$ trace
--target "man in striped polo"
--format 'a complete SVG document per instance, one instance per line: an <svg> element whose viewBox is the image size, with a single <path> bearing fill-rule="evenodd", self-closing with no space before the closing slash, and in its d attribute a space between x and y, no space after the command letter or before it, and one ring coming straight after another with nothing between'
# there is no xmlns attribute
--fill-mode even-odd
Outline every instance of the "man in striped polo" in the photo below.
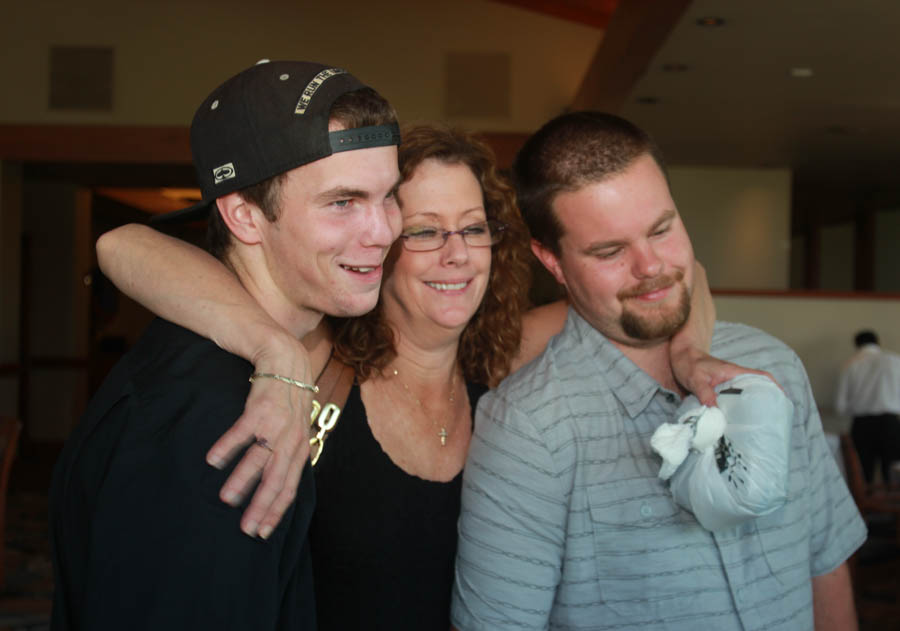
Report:
<svg viewBox="0 0 900 631"><path fill-rule="evenodd" d="M572 307L563 332L552 340L545 353L481 400L466 468L452 619L458 629L695 629L703 623L716 630L761 629L856 629L846 558L866 539L864 526L826 444L808 380L799 358L781 342L758 330L739 324L716 323L711 355L772 374L794 405L788 502L774 513L714 533L704 529L691 513L677 506L658 474L660 458L650 450L650 436L659 425L672 419L685 391L675 379L669 359L670 338L686 321L690 308L694 258L691 244L670 193L659 151L646 134L622 118L598 113L571 113L550 121L526 143L513 166L523 215L531 230L533 252L568 291Z"/></svg>

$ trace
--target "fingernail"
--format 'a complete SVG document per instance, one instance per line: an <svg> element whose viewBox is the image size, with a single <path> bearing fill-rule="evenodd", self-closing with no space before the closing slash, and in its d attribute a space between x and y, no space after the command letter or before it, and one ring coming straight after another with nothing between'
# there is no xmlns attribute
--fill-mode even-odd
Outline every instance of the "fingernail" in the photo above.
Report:
<svg viewBox="0 0 900 631"><path fill-rule="evenodd" d="M273 530L271 526L267 525L263 525L259 530L258 535L262 540L267 540L271 534Z"/></svg>
<svg viewBox="0 0 900 631"><path fill-rule="evenodd" d="M225 464L224 460L219 457L215 456L207 456L207 463L215 468L220 469L220 470L224 468Z"/></svg>
<svg viewBox="0 0 900 631"><path fill-rule="evenodd" d="M233 506L235 506L239 503L240 497L238 493L232 490L225 490L222 497L225 502Z"/></svg>
<svg viewBox="0 0 900 631"><path fill-rule="evenodd" d="M258 524L253 521L249 521L243 529L243 531L249 536L253 537L257 535Z"/></svg>

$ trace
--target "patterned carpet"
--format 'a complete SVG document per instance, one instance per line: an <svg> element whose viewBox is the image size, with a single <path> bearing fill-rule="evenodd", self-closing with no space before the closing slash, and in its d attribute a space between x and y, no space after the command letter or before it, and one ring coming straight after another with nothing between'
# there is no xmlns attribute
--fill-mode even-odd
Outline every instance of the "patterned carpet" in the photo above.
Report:
<svg viewBox="0 0 900 631"><path fill-rule="evenodd" d="M8 498L5 540L5 584L0 595L0 631L44 631L48 629L53 586L52 571L50 560L47 518L47 497L44 493L28 491L13 491ZM860 620L860 631L900 631L900 554L894 521L871 521L869 539L857 555L854 574L855 590Z"/></svg>

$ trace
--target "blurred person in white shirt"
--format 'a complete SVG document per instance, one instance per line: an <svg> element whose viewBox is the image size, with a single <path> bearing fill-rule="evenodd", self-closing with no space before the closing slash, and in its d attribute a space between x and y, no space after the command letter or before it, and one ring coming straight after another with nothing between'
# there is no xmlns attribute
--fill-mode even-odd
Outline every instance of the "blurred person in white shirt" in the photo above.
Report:
<svg viewBox="0 0 900 631"><path fill-rule="evenodd" d="M860 458L866 480L872 482L876 464L880 462L883 479L888 482L891 463L900 460L900 355L880 348L877 334L870 330L862 330L855 337L856 352L845 364L840 376L836 393L835 408L839 414L853 417L851 436Z"/></svg>

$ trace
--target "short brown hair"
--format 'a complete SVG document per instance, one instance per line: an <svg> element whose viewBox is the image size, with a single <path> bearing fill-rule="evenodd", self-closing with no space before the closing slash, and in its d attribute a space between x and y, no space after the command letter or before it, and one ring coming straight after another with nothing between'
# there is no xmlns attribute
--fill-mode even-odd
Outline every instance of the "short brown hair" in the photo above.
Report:
<svg viewBox="0 0 900 631"><path fill-rule="evenodd" d="M378 92L371 88L365 87L344 94L336 99L332 105L329 116L330 122L339 124L345 129L396 123L397 119L394 109ZM258 207L269 222L278 221L281 209L281 190L287 176L286 172L240 190L239 194L247 201ZM207 250L221 260L225 259L232 242L232 235L214 206L208 219L207 234Z"/></svg>
<svg viewBox="0 0 900 631"><path fill-rule="evenodd" d="M427 160L436 160L448 164L462 164L468 166L481 186L487 218L500 221L508 226L502 240L493 247L490 278L482 303L463 331L458 350L458 358L466 380L493 386L509 373L511 362L518 351L521 339L522 315L528 306L527 295L530 278L528 235L515 204L515 194L511 186L498 172L493 152L485 143L469 133L448 127L433 125L419 125L403 129L399 151L399 164L402 182L408 181L420 165ZM391 327L385 320L380 298L378 304L372 312L357 318L347 319L332 319L335 353L344 361L353 365L360 380L365 380L388 365L396 355Z"/></svg>
<svg viewBox="0 0 900 631"><path fill-rule="evenodd" d="M532 237L556 255L560 256L559 241L562 236L562 227L552 209L553 200L561 192L575 191L589 184L598 182L622 172L638 158L647 154L651 155L665 175L665 166L660 150L648 134L630 122L615 115L598 112L576 112L560 116L547 123L527 141L518 154L513 166L513 174L521 211Z"/></svg>

